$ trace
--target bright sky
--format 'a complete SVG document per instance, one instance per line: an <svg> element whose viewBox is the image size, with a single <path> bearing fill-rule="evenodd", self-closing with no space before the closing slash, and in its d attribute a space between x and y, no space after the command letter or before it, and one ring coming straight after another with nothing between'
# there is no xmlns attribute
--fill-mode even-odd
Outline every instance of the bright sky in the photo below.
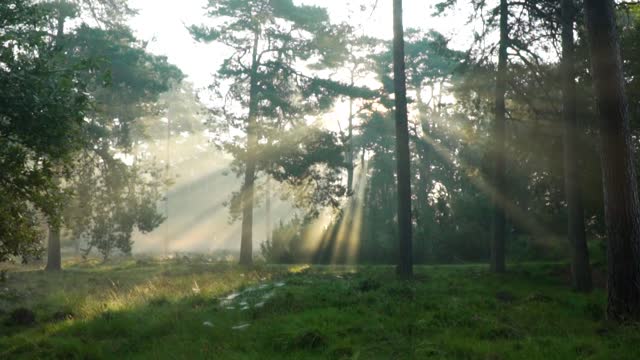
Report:
<svg viewBox="0 0 640 360"><path fill-rule="evenodd" d="M211 83L211 76L217 69L223 58L223 50L214 46L194 42L184 25L199 24L204 21L203 10L206 0L161 1L157 0L130 0L131 6L139 10L139 15L132 20L131 24L141 40L150 41L149 50L157 54L168 56L170 62L178 66L188 75L189 79L198 88L205 87ZM392 38L392 0L377 0L378 4L376 9L372 11L376 0L298 0L295 2L322 6L327 8L334 23L345 21L357 26L361 26L364 33L385 39ZM464 30L465 16L460 16L431 18L434 4L442 0L404 0L405 27L419 27L425 29L434 29L453 39L469 38L467 34L459 34ZM361 12L361 6L365 6L366 10Z"/></svg>

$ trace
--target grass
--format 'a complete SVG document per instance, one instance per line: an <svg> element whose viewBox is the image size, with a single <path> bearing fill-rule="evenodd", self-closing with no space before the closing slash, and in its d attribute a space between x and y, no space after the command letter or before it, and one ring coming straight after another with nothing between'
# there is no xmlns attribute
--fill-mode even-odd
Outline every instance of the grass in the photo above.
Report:
<svg viewBox="0 0 640 360"><path fill-rule="evenodd" d="M557 274L563 272L564 266L537 264L513 266L507 275L492 275L482 266L454 266L418 267L416 281L396 281L391 267L314 267L259 266L249 269L222 263L209 263L204 260L163 261L133 259L109 264L86 262L69 263L62 274L49 274L35 269L13 268L6 283L0 285L0 358L15 359L109 359L113 358L148 359L505 359L640 359L640 326L619 326L608 323L603 319L604 293L601 289L587 296L571 292ZM35 311L36 323L29 326L15 326L3 321L19 306Z"/></svg>

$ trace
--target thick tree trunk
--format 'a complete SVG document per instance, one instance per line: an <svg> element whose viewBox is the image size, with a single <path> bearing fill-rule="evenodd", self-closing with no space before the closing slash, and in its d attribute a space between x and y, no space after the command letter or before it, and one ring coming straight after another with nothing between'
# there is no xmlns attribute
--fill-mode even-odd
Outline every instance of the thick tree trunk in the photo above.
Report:
<svg viewBox="0 0 640 360"><path fill-rule="evenodd" d="M258 143L257 128L258 82L257 84L258 62L257 56L260 33L256 32L254 40L252 58L252 64L250 80L250 88L249 111L247 125L247 141L245 171L245 178L241 196L243 212L242 222L241 237L240 264L245 265L252 265L252 243L253 218L254 198L254 186L256 174L256 150Z"/></svg>
<svg viewBox="0 0 640 360"><path fill-rule="evenodd" d="M500 31L499 54L498 66L496 79L495 108L495 119L493 132L494 142L493 157L494 155L494 185L496 193L493 196L492 243L491 244L491 270L498 273L502 273L506 271L505 255L505 204L500 203L500 197L504 198L506 187L505 173L506 129L506 112L505 99L507 83L507 51L509 38L508 37L508 7L507 0L500 0Z"/></svg>
<svg viewBox="0 0 640 360"><path fill-rule="evenodd" d="M585 0L584 4L591 55L592 74L600 118L600 128L604 193L605 216L608 242L608 301L607 314L610 319L621 321L640 319L640 216L636 177L631 139L627 101L624 90L624 82L619 43L615 20L614 2L610 0Z"/></svg>
<svg viewBox="0 0 640 360"><path fill-rule="evenodd" d="M46 271L62 271L61 260L60 224L50 220L48 224L49 230L48 234L47 255L47 264L45 268ZM59 13L57 19L56 29L55 46L57 51L62 52L64 48L64 32L66 16L62 9L58 9ZM59 186L61 181L56 177L55 183Z"/></svg>
<svg viewBox="0 0 640 360"><path fill-rule="evenodd" d="M396 119L396 141L398 204L399 252L398 274L405 279L413 276L412 242L411 195L411 183L409 138L408 127L408 116L406 90L404 39L402 0L394 0L393 5L394 31L393 51L394 57L394 76Z"/></svg>
<svg viewBox="0 0 640 360"><path fill-rule="evenodd" d="M581 192L580 179L580 173L578 163L578 141L579 127L577 123L576 106L576 92L574 58L574 31L575 9L574 0L562 0L561 6L562 12L562 49L563 103L564 131L564 163L566 200L568 205L568 236L571 247L572 259L572 280L574 289L583 292L589 292L592 288L591 270L589 260L589 254L586 240L584 214Z"/></svg>
<svg viewBox="0 0 640 360"><path fill-rule="evenodd" d="M47 251L47 264L45 270L48 271L62 271L61 262L61 251L60 230L60 226L58 225L49 224L49 229Z"/></svg>

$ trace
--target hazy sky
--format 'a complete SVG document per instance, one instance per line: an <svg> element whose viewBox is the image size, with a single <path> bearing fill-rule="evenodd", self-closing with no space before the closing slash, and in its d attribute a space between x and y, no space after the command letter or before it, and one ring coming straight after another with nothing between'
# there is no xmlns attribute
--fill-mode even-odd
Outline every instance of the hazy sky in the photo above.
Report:
<svg viewBox="0 0 640 360"><path fill-rule="evenodd" d="M222 59L220 50L211 45L195 43L185 28L185 24L198 24L203 22L203 7L207 0L183 0L179 1L165 0L130 0L131 5L140 12L130 23L141 39L150 41L149 49L154 53L168 56L170 61L181 68L189 76L189 80L199 87L207 86L211 81L211 74L216 71ZM392 0L379 0L375 11L372 6L377 0L298 0L297 3L311 4L326 7L329 11L333 22L347 21L353 25L360 26L365 34L388 39L392 36ZM452 38L468 38L462 33L465 20L464 16L431 17L433 10L432 6L441 0L404 0L405 27L419 27L425 29L435 29ZM365 6L366 10L361 12L361 6Z"/></svg>

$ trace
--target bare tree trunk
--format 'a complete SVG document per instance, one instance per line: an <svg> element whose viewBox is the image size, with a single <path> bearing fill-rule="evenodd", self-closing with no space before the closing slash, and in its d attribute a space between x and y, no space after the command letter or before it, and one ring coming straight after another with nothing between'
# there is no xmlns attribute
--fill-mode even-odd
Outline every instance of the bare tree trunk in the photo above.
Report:
<svg viewBox="0 0 640 360"><path fill-rule="evenodd" d="M564 156L565 190L568 207L568 236L571 247L572 259L572 280L574 289L583 292L589 292L592 288L592 282L588 248L586 240L584 214L580 182L580 173L578 163L578 139L579 129L576 112L576 92L574 58L574 33L575 9L574 0L562 0L561 6L562 12L562 55L563 98L564 136Z"/></svg>
<svg viewBox="0 0 640 360"><path fill-rule="evenodd" d="M608 301L607 314L609 319L623 321L640 319L640 216L636 176L631 139L627 99L625 95L621 56L615 17L614 2L610 0L585 0L584 4L591 56L592 73L600 119L600 128L604 193L605 216L608 242Z"/></svg>
<svg viewBox="0 0 640 360"><path fill-rule="evenodd" d="M62 271L61 262L61 249L60 232L60 228L59 224L54 224L50 223L49 226L48 242L47 249L47 264L45 270L48 271Z"/></svg>
<svg viewBox="0 0 640 360"><path fill-rule="evenodd" d="M271 188L271 178L267 175L265 190L266 192L265 197L266 197L265 201L266 215L266 239L269 243L272 239L272 206L271 199L272 201Z"/></svg>
<svg viewBox="0 0 640 360"><path fill-rule="evenodd" d="M399 252L398 275L404 278L411 278L413 274L412 241L411 196L411 184L409 136L408 127L408 115L406 91L406 83L404 37L402 0L394 0L393 5L394 35L393 47L394 61L394 80L396 115L396 150L397 172L398 202Z"/></svg>
<svg viewBox="0 0 640 360"><path fill-rule="evenodd" d="M348 135L347 154L346 158L347 162L347 191L350 195L353 191L354 167L354 158L353 135L353 130L354 108L354 103L353 98L349 98L349 108L348 131ZM353 74L351 84L354 85Z"/></svg>
<svg viewBox="0 0 640 360"><path fill-rule="evenodd" d="M494 135L494 147L493 151L494 161L494 185L496 193L493 196L492 243L491 244L491 270L498 273L506 272L505 253L505 204L500 203L500 197L504 198L504 194L499 193L504 192L506 187L505 173L506 129L506 113L505 98L507 83L507 51L509 38L508 37L508 7L507 0L500 0L500 30L499 57L496 81Z"/></svg>
<svg viewBox="0 0 640 360"><path fill-rule="evenodd" d="M166 218L165 223L165 236L163 244L163 251L165 256L169 255L170 228L170 198L169 194L170 190L168 182L166 186L165 210L165 214ZM171 167L171 118L172 114L167 115L167 130L166 137L167 135L166 152L166 162L165 175L168 180L169 178Z"/></svg>
<svg viewBox="0 0 640 360"><path fill-rule="evenodd" d="M428 195L427 191L429 188L427 164L426 163L426 145L423 140L418 146L422 153L419 157L420 164L418 166L418 171L420 179L418 184L417 195L418 206L415 208L418 212L417 221L417 226L422 229L421 233L422 237L416 240L417 253L415 258L422 263L427 263L430 259L433 253L430 250L431 239L427 238L427 210L429 206L428 201Z"/></svg>
<svg viewBox="0 0 640 360"><path fill-rule="evenodd" d="M257 75L259 66L257 56L260 32L255 33L252 55L252 64L250 80L250 90L249 111L247 125L247 141L245 171L245 177L241 195L243 211L241 237L240 264L245 265L252 265L252 241L253 219L254 197L254 186L256 174L256 150L258 143L257 128L257 109L258 101L257 94L258 90Z"/></svg>
<svg viewBox="0 0 640 360"><path fill-rule="evenodd" d="M432 241L427 236L427 211L429 207L428 200L429 180L428 182L429 164L427 163L428 157L428 147L425 139L429 136L429 125L427 121L426 106L423 101L421 93L422 88L418 88L416 92L416 99L420 125L423 135L424 140L419 137L416 143L416 150L418 153L418 172L420 179L418 183L417 190L416 199L418 203L415 210L417 211L417 227L421 229L421 238L415 240L415 245L417 254L414 258L423 263L428 263L432 255ZM416 126L416 134L418 134L418 129Z"/></svg>
<svg viewBox="0 0 640 360"><path fill-rule="evenodd" d="M78 236L77 236L74 242L74 255L77 257L81 255L81 249L82 235Z"/></svg>

